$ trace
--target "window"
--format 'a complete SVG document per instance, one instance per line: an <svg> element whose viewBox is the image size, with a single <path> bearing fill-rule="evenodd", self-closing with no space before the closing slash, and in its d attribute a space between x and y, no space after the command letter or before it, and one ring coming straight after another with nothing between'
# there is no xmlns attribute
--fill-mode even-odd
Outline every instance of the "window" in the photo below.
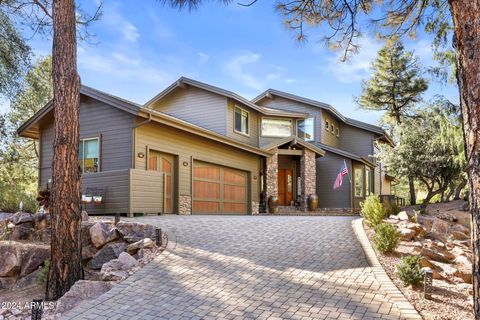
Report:
<svg viewBox="0 0 480 320"><path fill-rule="evenodd" d="M287 137L292 135L292 121L290 120L280 119L262 118L261 130L262 136L277 137Z"/></svg>
<svg viewBox="0 0 480 320"><path fill-rule="evenodd" d="M339 137L340 135L340 131L338 126L336 129L336 136Z"/></svg>
<svg viewBox="0 0 480 320"><path fill-rule="evenodd" d="M332 122L331 127L331 132L333 135L334 131L334 125Z"/></svg>
<svg viewBox="0 0 480 320"><path fill-rule="evenodd" d="M327 130L328 132L329 128L329 123L327 119L325 122L325 130Z"/></svg>
<svg viewBox="0 0 480 320"><path fill-rule="evenodd" d="M365 179L365 185L366 195L368 196L372 194L373 194L373 190L372 177L373 177L372 170L370 169L366 169L365 174L366 174Z"/></svg>
<svg viewBox="0 0 480 320"><path fill-rule="evenodd" d="M79 147L79 166L82 173L93 173L99 171L99 138L93 138L91 139L84 139L80 140Z"/></svg>
<svg viewBox="0 0 480 320"><path fill-rule="evenodd" d="M314 139L314 118L308 118L306 119L297 121L297 136L305 140L306 141L313 141Z"/></svg>
<svg viewBox="0 0 480 320"><path fill-rule="evenodd" d="M240 133L247 135L249 134L249 113L245 110L236 106L235 105L234 116L234 131Z"/></svg>
<svg viewBox="0 0 480 320"><path fill-rule="evenodd" d="M364 172L363 168L355 168L354 171L354 177L355 181L354 186L354 193L355 197L361 197L361 199L364 195Z"/></svg>

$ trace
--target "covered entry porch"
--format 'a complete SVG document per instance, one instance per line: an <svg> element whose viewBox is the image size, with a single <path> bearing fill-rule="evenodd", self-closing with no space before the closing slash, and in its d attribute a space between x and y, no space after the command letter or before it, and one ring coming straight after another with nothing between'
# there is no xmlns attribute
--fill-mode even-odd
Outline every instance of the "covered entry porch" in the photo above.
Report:
<svg viewBox="0 0 480 320"><path fill-rule="evenodd" d="M264 159L261 167L262 177L262 189L261 196L262 206L267 213L268 211L268 200L271 198L277 199L279 207L294 207L299 210L303 211L307 211L308 207L308 197L316 193L316 158L322 156L326 153L321 149L299 138L292 136L275 142L263 148L273 153L273 155Z"/></svg>

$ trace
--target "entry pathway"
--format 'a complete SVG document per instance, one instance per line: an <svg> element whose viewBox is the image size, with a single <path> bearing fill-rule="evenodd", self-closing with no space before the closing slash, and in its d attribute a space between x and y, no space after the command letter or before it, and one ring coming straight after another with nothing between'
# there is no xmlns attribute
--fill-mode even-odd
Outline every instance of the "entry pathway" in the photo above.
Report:
<svg viewBox="0 0 480 320"><path fill-rule="evenodd" d="M378 282L352 229L352 217L212 216L159 216L139 218L135 220L155 225L168 231L175 247L165 252L155 260L104 295L73 310L64 319L265 319L400 319L400 312Z"/></svg>

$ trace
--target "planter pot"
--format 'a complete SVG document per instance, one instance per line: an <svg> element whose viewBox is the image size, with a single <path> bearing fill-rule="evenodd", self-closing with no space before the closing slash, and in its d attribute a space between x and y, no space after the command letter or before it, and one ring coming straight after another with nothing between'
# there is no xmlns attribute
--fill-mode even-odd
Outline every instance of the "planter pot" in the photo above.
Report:
<svg viewBox="0 0 480 320"><path fill-rule="evenodd" d="M315 211L318 207L318 196L315 194L310 194L308 198L308 205L309 211Z"/></svg>
<svg viewBox="0 0 480 320"><path fill-rule="evenodd" d="M269 213L276 213L278 208L278 197L276 196L270 196L268 199L268 209Z"/></svg>

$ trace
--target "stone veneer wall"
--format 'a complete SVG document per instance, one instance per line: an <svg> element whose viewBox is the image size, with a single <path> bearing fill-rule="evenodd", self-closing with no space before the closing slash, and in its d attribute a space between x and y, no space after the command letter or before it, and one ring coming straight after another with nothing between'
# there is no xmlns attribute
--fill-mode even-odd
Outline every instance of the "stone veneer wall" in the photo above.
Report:
<svg viewBox="0 0 480 320"><path fill-rule="evenodd" d="M266 175L266 192L267 210L268 212L268 199L272 196L278 197L278 148L273 155L266 159L266 169L265 167Z"/></svg>
<svg viewBox="0 0 480 320"><path fill-rule="evenodd" d="M182 215L191 215L192 211L192 205L191 196L187 195L182 195L180 196L179 197L179 214Z"/></svg>
<svg viewBox="0 0 480 320"><path fill-rule="evenodd" d="M301 196L301 205L300 203L301 210L306 211L308 210L308 197L312 194L316 194L316 165L315 154L312 150L305 149L302 156L300 160L301 188L302 189Z"/></svg>
<svg viewBox="0 0 480 320"><path fill-rule="evenodd" d="M259 202L254 201L250 202L252 203L252 215L258 215L259 213Z"/></svg>

